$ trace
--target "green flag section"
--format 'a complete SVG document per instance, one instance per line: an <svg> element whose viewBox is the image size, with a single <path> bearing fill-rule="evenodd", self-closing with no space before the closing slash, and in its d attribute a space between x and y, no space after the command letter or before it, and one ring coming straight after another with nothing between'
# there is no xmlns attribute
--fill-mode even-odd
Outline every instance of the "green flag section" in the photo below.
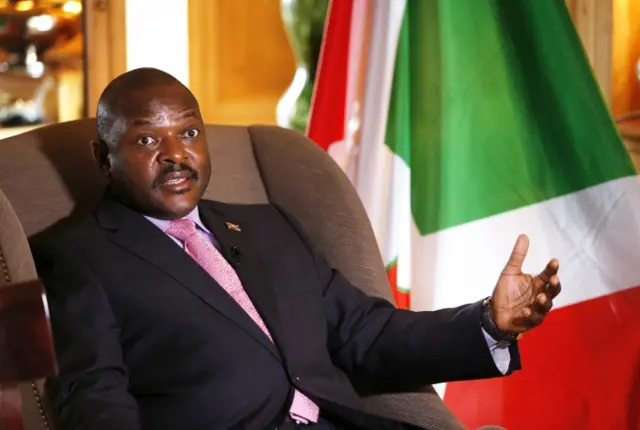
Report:
<svg viewBox="0 0 640 430"><path fill-rule="evenodd" d="M399 40L385 143L411 168L411 207L414 221L419 231L423 235L575 192L604 182L635 174L634 170L607 111L564 3L556 0L408 0Z"/></svg>

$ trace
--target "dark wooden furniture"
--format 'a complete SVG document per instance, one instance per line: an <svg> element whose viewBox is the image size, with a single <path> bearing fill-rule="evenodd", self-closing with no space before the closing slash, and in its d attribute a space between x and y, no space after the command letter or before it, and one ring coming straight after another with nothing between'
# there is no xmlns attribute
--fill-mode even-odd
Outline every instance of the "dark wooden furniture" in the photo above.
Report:
<svg viewBox="0 0 640 430"><path fill-rule="evenodd" d="M46 298L42 283L36 280L15 284L9 284L0 288L0 421L2 430L23 430L22 409L22 402L19 384L51 376L57 372ZM3 265L4 276L8 276L7 267Z"/></svg>

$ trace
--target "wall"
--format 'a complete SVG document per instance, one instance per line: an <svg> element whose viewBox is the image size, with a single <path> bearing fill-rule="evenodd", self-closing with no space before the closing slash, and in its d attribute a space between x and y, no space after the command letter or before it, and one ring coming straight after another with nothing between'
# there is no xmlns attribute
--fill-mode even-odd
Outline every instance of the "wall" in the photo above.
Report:
<svg viewBox="0 0 640 430"><path fill-rule="evenodd" d="M126 0L126 70L146 66L162 69L173 75L190 88L199 100L205 121L230 124L275 123L276 104L292 79L295 69L295 61L280 18L280 0Z"/></svg>
<svg viewBox="0 0 640 430"><path fill-rule="evenodd" d="M566 0L567 7L572 17L573 21L600 85L603 94L607 101L611 102L612 70L612 53L611 46L613 26L612 13L612 6L613 0Z"/></svg>
<svg viewBox="0 0 640 430"><path fill-rule="evenodd" d="M90 116L95 115L98 100L102 91L111 80L126 70L126 39L125 18L126 0L110 0L105 2L93 1L84 1L86 44L86 69L85 78L87 93L86 98L87 102L86 113Z"/></svg>
<svg viewBox="0 0 640 430"><path fill-rule="evenodd" d="M612 102L611 107L614 115L622 115L634 111L640 110L640 84L638 80L637 64L640 59L640 0L613 0L613 26L614 30L612 43L613 57L612 66L613 70L612 91Z"/></svg>
<svg viewBox="0 0 640 430"><path fill-rule="evenodd" d="M154 67L166 71L174 76L187 86L189 85L189 43L188 0L126 0L126 68L129 70L140 67ZM218 0L209 0L213 2Z"/></svg>
<svg viewBox="0 0 640 430"><path fill-rule="evenodd" d="M611 109L614 116L623 115L635 110L640 110L640 85L638 81L637 64L640 59L640 0L566 0L567 5L604 94L610 104Z"/></svg>
<svg viewBox="0 0 640 430"><path fill-rule="evenodd" d="M295 71L295 60L280 17L280 0L189 0L190 69L190 87L199 101L205 121L229 124L276 123L276 103L291 81Z"/></svg>

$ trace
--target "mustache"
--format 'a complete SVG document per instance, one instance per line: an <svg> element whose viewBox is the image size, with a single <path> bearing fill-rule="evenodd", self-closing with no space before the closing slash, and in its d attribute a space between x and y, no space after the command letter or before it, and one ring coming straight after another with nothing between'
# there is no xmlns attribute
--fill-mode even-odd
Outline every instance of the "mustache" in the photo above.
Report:
<svg viewBox="0 0 640 430"><path fill-rule="evenodd" d="M162 185L165 181L165 176L171 173L186 171L190 174L193 179L197 180L199 179L199 175L198 171L184 163L176 164L167 165L158 176L154 182L154 187Z"/></svg>

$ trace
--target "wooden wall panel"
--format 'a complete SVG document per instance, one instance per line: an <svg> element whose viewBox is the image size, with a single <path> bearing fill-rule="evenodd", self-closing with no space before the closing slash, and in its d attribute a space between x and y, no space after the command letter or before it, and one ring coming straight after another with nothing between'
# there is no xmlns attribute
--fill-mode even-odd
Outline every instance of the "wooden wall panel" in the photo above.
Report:
<svg viewBox="0 0 640 430"><path fill-rule="evenodd" d="M613 15L613 0L566 0L567 5L588 56L605 98L610 102L612 89L612 69L611 65L612 57Z"/></svg>
<svg viewBox="0 0 640 430"><path fill-rule="evenodd" d="M190 87L200 102L205 121L229 124L275 123L275 108L278 100L289 84L295 71L294 57L281 21L279 0L189 0L190 78Z"/></svg>
<svg viewBox="0 0 640 430"><path fill-rule="evenodd" d="M640 120L628 114L640 111L640 84L638 80L637 64L640 59L640 0L565 0L570 11L604 93L609 102L612 114L618 121L618 129L637 169L640 169Z"/></svg>
<svg viewBox="0 0 640 430"><path fill-rule="evenodd" d="M613 43L613 57L612 66L613 70L612 93L612 110L614 115L623 115L633 111L640 110L640 86L637 73L637 65L640 58L640 0L614 0L613 15L614 28Z"/></svg>

